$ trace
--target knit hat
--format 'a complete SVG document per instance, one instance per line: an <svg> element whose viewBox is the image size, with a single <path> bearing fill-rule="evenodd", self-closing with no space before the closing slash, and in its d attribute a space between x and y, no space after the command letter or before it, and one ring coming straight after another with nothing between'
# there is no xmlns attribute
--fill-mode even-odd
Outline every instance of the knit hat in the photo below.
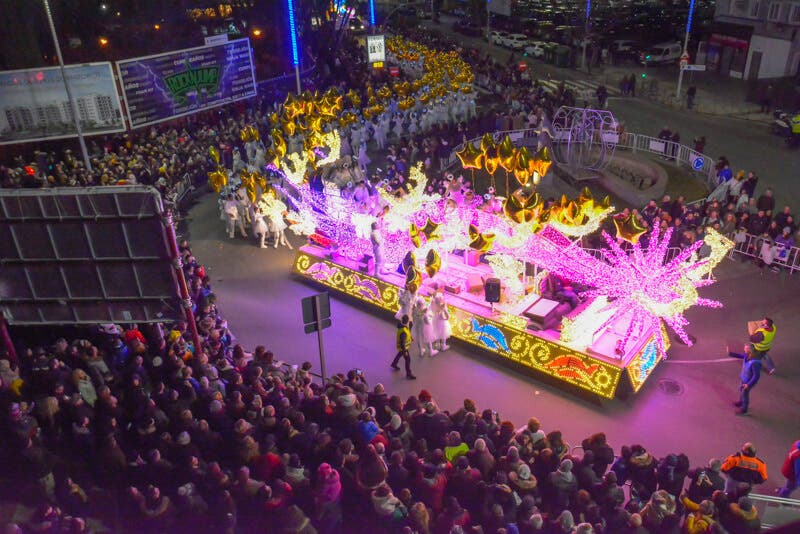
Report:
<svg viewBox="0 0 800 534"><path fill-rule="evenodd" d="M531 438L533 443L535 444L545 439L546 435L545 434L542 430L539 430L531 434Z"/></svg>
<svg viewBox="0 0 800 534"><path fill-rule="evenodd" d="M571 472L573 467L573 461L568 458L567 458L563 460L562 461L558 469L559 471L564 472Z"/></svg>
<svg viewBox="0 0 800 534"><path fill-rule="evenodd" d="M486 447L486 443L482 438L478 438L477 440L476 438L474 445L474 449L482 452L486 450L487 446Z"/></svg>
<svg viewBox="0 0 800 534"><path fill-rule="evenodd" d="M520 479L525 480L529 480L531 477L531 472L530 468L527 464L523 463L517 468L517 473Z"/></svg>
<svg viewBox="0 0 800 534"><path fill-rule="evenodd" d="M783 234L790 234L791 232L791 227L787 226L783 228L782 231Z"/></svg>
<svg viewBox="0 0 800 534"><path fill-rule="evenodd" d="M563 527L567 528L571 528L575 525L574 518L570 510L565 510L557 517L557 522Z"/></svg>
<svg viewBox="0 0 800 534"><path fill-rule="evenodd" d="M699 505L699 511L704 515L713 515L715 510L714 503L709 500L703 500Z"/></svg>
<svg viewBox="0 0 800 534"><path fill-rule="evenodd" d="M391 416L390 421L390 427L394 430L395 430L399 429L402 423L402 421L400 417L397 413L395 413Z"/></svg>
<svg viewBox="0 0 800 534"><path fill-rule="evenodd" d="M423 389L419 394L418 397L420 401L420 402L425 403L430 402L432 399L432 395L427 390Z"/></svg>
<svg viewBox="0 0 800 534"><path fill-rule="evenodd" d="M708 465L711 471L715 472L716 473L720 473L722 464L721 460L714 458L713 458L708 461Z"/></svg>
<svg viewBox="0 0 800 534"><path fill-rule="evenodd" d="M540 530L543 526L543 518L541 514L537 513L536 513L531 516L530 521L531 525L535 528Z"/></svg>
<svg viewBox="0 0 800 534"><path fill-rule="evenodd" d="M191 440L189 435L187 431L183 431L181 432L180 432L176 440L177 444L184 446L189 444Z"/></svg>
<svg viewBox="0 0 800 534"><path fill-rule="evenodd" d="M585 523L585 522L578 525L577 526L574 531L575 534L593 534L594 530L591 524L589 523Z"/></svg>
<svg viewBox="0 0 800 534"><path fill-rule="evenodd" d="M351 407L355 405L356 400L356 396L351 393L340 396L337 400L337 403L343 407Z"/></svg>

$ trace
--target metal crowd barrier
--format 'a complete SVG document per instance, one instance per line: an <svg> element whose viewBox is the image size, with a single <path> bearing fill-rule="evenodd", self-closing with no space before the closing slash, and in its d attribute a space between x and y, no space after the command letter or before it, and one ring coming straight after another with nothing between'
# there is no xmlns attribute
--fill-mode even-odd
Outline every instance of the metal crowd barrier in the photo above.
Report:
<svg viewBox="0 0 800 534"><path fill-rule="evenodd" d="M750 493L747 497L753 501L758 511L761 522L762 531L768 531L777 527L787 525L794 522L800 521L800 500L788 498Z"/></svg>
<svg viewBox="0 0 800 534"><path fill-rule="evenodd" d="M715 161L708 156L698 152L687 146L653 137L635 133L625 132L620 134L617 144L617 148L634 152L645 152L660 155L674 160L675 164L679 166L683 165L691 168L695 175L702 176L706 186L712 191L717 185ZM542 129L525 129L521 130L497 131L491 134L495 140L499 140L508 135L518 144L525 144L516 141L527 138L534 139L539 137L542 133ZM456 153L465 147L463 143L455 147L448 158L441 161L441 172L456 164L458 160ZM469 141L475 145L479 144L481 138L476 138ZM544 132L550 134L549 129Z"/></svg>
<svg viewBox="0 0 800 534"><path fill-rule="evenodd" d="M731 238L734 242L734 247L729 254L729 258L734 259L738 257L745 257L756 259L760 256L761 249L764 242L767 238L745 233L735 233ZM788 269L790 276L795 271L800 269L800 247L795 246L790 249L780 248L776 253L772 265L782 269Z"/></svg>

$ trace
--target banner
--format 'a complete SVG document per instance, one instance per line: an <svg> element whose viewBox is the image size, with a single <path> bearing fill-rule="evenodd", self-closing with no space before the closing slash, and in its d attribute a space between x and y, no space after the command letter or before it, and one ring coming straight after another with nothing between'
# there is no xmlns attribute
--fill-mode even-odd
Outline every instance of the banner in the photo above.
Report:
<svg viewBox="0 0 800 534"><path fill-rule="evenodd" d="M191 114L239 100L257 96L256 83L249 40L244 38L221 44L194 48L117 62L126 107L131 127L136 128Z"/></svg>
<svg viewBox="0 0 800 534"><path fill-rule="evenodd" d="M77 136L73 118L73 114L60 69L48 67L0 72L0 144L7 144L73 137ZM71 66L65 68L70 87L78 109L78 115L84 135L97 135L125 131L119 97L115 85L111 64L106 62Z"/></svg>
<svg viewBox="0 0 800 534"><path fill-rule="evenodd" d="M386 61L385 52L385 35L370 35L366 37L366 44L369 63L381 63Z"/></svg>

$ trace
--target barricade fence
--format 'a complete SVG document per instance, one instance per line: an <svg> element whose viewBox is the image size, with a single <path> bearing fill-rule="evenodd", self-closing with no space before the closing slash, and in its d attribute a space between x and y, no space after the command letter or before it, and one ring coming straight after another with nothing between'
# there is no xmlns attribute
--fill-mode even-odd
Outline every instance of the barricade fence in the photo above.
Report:
<svg viewBox="0 0 800 534"><path fill-rule="evenodd" d="M659 155L672 161L678 166L687 166L692 170L695 177L702 180L705 186L712 190L718 185L714 160L708 156L698 152L687 146L650 136L628 132L618 133L616 148L635 152L643 152ZM555 136L550 129L531 129L500 131L493 132L492 137L497 141L508 135L517 146L528 146L528 141L538 140L542 134L547 135L555 142L564 142L568 140L569 132L565 132L560 136ZM455 165L458 160L456 153L464 148L465 144L463 143L454 148L447 159L442 159L440 170L444 171ZM479 145L481 137L467 141L475 145ZM600 144L599 137L592 142Z"/></svg>
<svg viewBox="0 0 800 534"><path fill-rule="evenodd" d="M769 254L772 256L772 263L765 267L770 267L778 269L787 269L791 275L797 270L800 270L800 247L795 246L788 248L776 244L770 238L762 236L757 236L743 232L737 232L731 237L734 242L734 247L729 254L729 258L733 259L742 258L751 258L755 260L761 257L762 248L767 241L772 242L772 249Z"/></svg>

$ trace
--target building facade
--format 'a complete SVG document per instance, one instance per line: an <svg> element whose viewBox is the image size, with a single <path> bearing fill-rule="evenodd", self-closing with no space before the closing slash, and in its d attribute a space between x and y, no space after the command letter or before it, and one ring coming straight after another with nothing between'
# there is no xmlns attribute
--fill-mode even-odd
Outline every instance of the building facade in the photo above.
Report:
<svg viewBox="0 0 800 534"><path fill-rule="evenodd" d="M776 0L717 0L714 21L715 27L705 49L705 62L708 68L733 77L751 80L797 76L800 62L800 1Z"/></svg>

